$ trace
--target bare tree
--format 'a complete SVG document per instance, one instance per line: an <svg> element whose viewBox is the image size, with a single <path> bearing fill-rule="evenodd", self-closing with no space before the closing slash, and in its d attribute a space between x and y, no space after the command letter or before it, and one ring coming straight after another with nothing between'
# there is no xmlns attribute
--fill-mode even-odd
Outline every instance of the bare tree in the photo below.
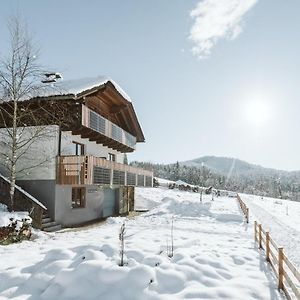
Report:
<svg viewBox="0 0 300 300"><path fill-rule="evenodd" d="M174 233L173 235L174 229L174 216L172 216L171 229L171 250L170 257L173 257L174 251Z"/></svg>
<svg viewBox="0 0 300 300"><path fill-rule="evenodd" d="M119 251L120 257L120 262L119 266L124 266L124 260L125 244L124 238L125 236L125 222L124 222L121 227L119 233L120 249L120 253Z"/></svg>
<svg viewBox="0 0 300 300"><path fill-rule="evenodd" d="M173 257L174 253L174 216L172 216L171 223L171 227L170 236L171 244L169 247L169 241L167 237L167 256L171 258Z"/></svg>
<svg viewBox="0 0 300 300"><path fill-rule="evenodd" d="M1 153L5 158L1 160L6 166L10 181L10 199L11 209L14 209L14 199L15 185L17 174L17 165L20 158L26 154L32 146L35 140L45 134L43 126L34 126L31 131L25 130L27 126L26 120L30 120L34 123L36 116L32 110L25 106L20 107L19 103L32 97L40 87L41 69L37 61L37 51L33 44L32 40L27 31L26 25L17 16L12 18L9 23L10 39L10 47L8 55L0 60L0 121L2 126L1 135L1 139L2 147L7 149ZM31 166L24 166L24 171Z"/></svg>

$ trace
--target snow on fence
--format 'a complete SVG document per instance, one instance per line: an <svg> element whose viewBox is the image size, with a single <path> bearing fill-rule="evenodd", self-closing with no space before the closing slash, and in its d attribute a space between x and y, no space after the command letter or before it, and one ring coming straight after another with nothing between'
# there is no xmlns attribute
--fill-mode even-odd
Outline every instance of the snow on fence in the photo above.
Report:
<svg viewBox="0 0 300 300"><path fill-rule="evenodd" d="M246 219L246 222L249 223L249 209L246 205L242 200L239 195L238 193L237 195L237 199L239 203L241 209Z"/></svg>
<svg viewBox="0 0 300 300"><path fill-rule="evenodd" d="M290 261L285 254L283 247L278 247L268 232L263 229L261 224L258 224L256 220L254 223L254 235L255 241L258 245L259 249L265 250L266 258L267 261L271 266L275 274L278 279L278 289L283 290L288 300L296 299L300 300L300 274L299 272Z"/></svg>

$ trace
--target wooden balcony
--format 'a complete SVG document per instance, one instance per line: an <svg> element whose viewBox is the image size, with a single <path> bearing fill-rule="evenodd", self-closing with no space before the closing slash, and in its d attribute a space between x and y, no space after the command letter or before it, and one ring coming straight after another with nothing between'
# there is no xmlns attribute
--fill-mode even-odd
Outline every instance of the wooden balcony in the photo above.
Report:
<svg viewBox="0 0 300 300"><path fill-rule="evenodd" d="M66 185L95 185L124 186L142 186L153 187L153 172L123 164L118 163L101 158L92 156L59 156L57 159L57 184Z"/></svg>
<svg viewBox="0 0 300 300"><path fill-rule="evenodd" d="M84 105L82 105L82 121L81 128L74 130L73 134L80 134L82 137L87 138L92 141L95 141L116 150L124 153L129 152L133 152L135 149L137 140L136 137L131 134L120 127Z"/></svg>

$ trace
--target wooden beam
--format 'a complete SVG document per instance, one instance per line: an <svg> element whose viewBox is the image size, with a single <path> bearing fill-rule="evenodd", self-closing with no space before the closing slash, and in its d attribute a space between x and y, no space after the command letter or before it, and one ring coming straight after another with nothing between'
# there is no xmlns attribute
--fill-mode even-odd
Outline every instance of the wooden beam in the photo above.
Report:
<svg viewBox="0 0 300 300"><path fill-rule="evenodd" d="M109 103L123 104L125 103L124 99L115 89L112 85L107 85L106 89L103 92L102 90L102 94L111 102ZM126 101L127 103L127 100Z"/></svg>
<svg viewBox="0 0 300 300"><path fill-rule="evenodd" d="M116 106L112 106L110 109L110 113L115 114L119 113L119 112L125 108L126 108L126 105L119 105L121 106L114 105Z"/></svg>
<svg viewBox="0 0 300 300"><path fill-rule="evenodd" d="M91 129L90 129L87 128L83 130L81 134L82 139L83 138L87 138L89 139L93 137L94 136L98 136L99 134L98 132L94 131Z"/></svg>

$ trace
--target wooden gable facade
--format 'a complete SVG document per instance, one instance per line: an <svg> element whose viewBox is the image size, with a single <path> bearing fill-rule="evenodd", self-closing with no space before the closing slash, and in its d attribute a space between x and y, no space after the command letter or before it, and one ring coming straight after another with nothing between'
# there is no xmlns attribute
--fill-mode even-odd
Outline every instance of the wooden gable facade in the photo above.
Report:
<svg viewBox="0 0 300 300"><path fill-rule="evenodd" d="M131 102L124 98L112 82L108 81L105 83L90 89L84 90L77 94L69 94L53 93L52 95L35 97L25 101L19 101L18 106L20 118L18 126L59 125L62 131L71 131L75 135L79 135L90 140L124 153L134 151L136 142L144 142L145 140L143 133ZM0 105L2 116L0 119L0 128L7 126L9 127L12 121L13 109L13 102L2 102Z"/></svg>

